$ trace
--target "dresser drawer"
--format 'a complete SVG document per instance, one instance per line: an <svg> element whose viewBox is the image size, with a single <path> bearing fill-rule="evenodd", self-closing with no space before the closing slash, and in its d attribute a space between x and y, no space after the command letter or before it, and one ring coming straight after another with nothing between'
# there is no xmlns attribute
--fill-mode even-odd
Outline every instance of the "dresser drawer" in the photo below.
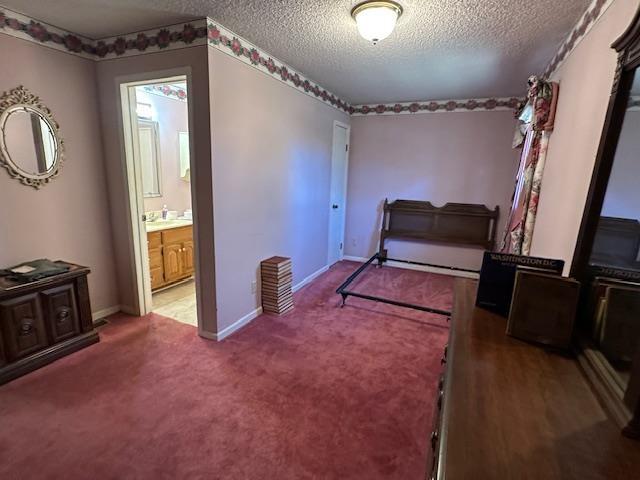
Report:
<svg viewBox="0 0 640 480"><path fill-rule="evenodd" d="M48 326L52 342L55 343L65 340L80 333L80 326L73 283L42 291L42 305L44 312L45 321Z"/></svg>
<svg viewBox="0 0 640 480"><path fill-rule="evenodd" d="M164 230L162 232L162 243L165 247L172 244L180 243L193 240L193 226L186 226L182 227Z"/></svg>
<svg viewBox="0 0 640 480"><path fill-rule="evenodd" d="M150 249L155 248L161 248L162 244L162 239L161 232L159 231L157 232L151 232L147 233L148 244L148 248Z"/></svg>
<svg viewBox="0 0 640 480"><path fill-rule="evenodd" d="M45 347L49 344L38 295L35 293L0 302L0 319L6 356L8 361L15 361Z"/></svg>

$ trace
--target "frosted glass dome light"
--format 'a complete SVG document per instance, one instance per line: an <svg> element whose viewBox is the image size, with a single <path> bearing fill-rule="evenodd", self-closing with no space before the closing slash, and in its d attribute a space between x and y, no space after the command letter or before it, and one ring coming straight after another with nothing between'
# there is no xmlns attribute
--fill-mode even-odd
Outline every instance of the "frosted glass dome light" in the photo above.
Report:
<svg viewBox="0 0 640 480"><path fill-rule="evenodd" d="M393 31L397 21L403 11L401 5L392 1L366 1L355 6L351 12L352 16L356 22L358 30L361 36L375 45L379 41L389 36Z"/></svg>

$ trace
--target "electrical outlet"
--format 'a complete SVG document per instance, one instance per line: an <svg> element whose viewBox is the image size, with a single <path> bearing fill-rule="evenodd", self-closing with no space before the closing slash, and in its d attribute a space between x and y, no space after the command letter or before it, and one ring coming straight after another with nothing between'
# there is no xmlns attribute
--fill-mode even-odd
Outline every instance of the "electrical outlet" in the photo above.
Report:
<svg viewBox="0 0 640 480"><path fill-rule="evenodd" d="M357 246L357 242L356 238L352 238L351 241L352 247L356 247Z"/></svg>
<svg viewBox="0 0 640 480"><path fill-rule="evenodd" d="M254 279L251 283L251 293L256 293L257 291L257 281L255 280Z"/></svg>

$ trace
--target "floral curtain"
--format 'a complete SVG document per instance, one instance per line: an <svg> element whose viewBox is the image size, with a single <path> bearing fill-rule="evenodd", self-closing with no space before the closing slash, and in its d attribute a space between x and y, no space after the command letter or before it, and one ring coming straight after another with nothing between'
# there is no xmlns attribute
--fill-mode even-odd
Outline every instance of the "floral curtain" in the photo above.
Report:
<svg viewBox="0 0 640 480"><path fill-rule="evenodd" d="M512 200L512 206L508 219L500 251L506 253L528 255L530 251L531 241L533 234L541 185L550 133L553 129L558 93L558 83L547 82L536 77L530 77L528 81L529 87L526 103L519 115L520 125L514 141L514 146L523 146L518 171L516 177L516 185Z"/></svg>

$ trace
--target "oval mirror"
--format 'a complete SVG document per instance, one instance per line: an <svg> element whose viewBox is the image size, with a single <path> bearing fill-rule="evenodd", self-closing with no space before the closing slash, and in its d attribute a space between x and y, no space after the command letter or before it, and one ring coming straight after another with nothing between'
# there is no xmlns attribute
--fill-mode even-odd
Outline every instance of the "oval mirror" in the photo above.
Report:
<svg viewBox="0 0 640 480"><path fill-rule="evenodd" d="M19 179L22 183L39 188L48 182L58 173L62 159L62 143L58 134L58 127L48 109L39 103L39 99L21 87L4 95L0 104L3 108L0 112L0 159L2 163L12 176Z"/></svg>

